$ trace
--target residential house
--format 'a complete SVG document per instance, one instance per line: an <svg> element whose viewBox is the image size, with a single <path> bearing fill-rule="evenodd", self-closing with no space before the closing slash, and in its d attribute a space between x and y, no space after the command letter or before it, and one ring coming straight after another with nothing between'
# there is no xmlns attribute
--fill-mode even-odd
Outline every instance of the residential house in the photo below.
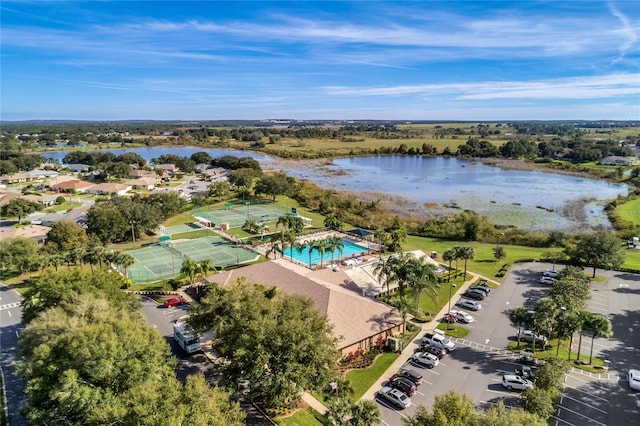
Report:
<svg viewBox="0 0 640 426"><path fill-rule="evenodd" d="M39 180L41 179L45 179L57 177L59 174L59 172L55 170L39 169L35 169L30 171L26 172L28 174Z"/></svg>
<svg viewBox="0 0 640 426"><path fill-rule="evenodd" d="M90 194L97 195L109 195L114 194L120 196L124 195L132 189L131 185L126 184L112 183L101 183L88 188L86 192Z"/></svg>
<svg viewBox="0 0 640 426"><path fill-rule="evenodd" d="M5 205L9 203L11 200L21 198L22 194L13 192L10 192L3 189L0 189L0 207Z"/></svg>
<svg viewBox="0 0 640 426"><path fill-rule="evenodd" d="M125 182L125 184L130 186L134 189L139 190L151 190L155 189L156 185L158 184L159 178L157 177L143 177L141 178L135 179Z"/></svg>
<svg viewBox="0 0 640 426"><path fill-rule="evenodd" d="M46 180L40 184L40 187L44 189L52 189L52 185L53 186L69 181L76 181L80 180L77 177L68 175L58 175L56 176L51 178L47 180Z"/></svg>
<svg viewBox="0 0 640 426"><path fill-rule="evenodd" d="M74 173L84 173L89 171L91 167L90 165L82 164L67 164L69 165L65 165L65 167Z"/></svg>
<svg viewBox="0 0 640 426"><path fill-rule="evenodd" d="M7 174L0 176L0 183L5 184L24 183L33 181L38 178L24 172L18 172L20 173Z"/></svg>
<svg viewBox="0 0 640 426"><path fill-rule="evenodd" d="M39 225L27 225L29 226L17 227L0 227L0 240L4 240L8 238L15 238L19 237L32 239L41 244L42 244L46 241L47 235L51 228L45 226Z"/></svg>
<svg viewBox="0 0 640 426"><path fill-rule="evenodd" d="M370 298L362 296L339 285L319 282L302 275L273 261L269 261L219 273L205 278L209 282L214 282L222 286L232 285L240 278L244 277L250 282L261 284L267 287L275 287L285 293L306 296L313 300L315 308L326 317L334 327L333 332L338 341L337 346L344 356L375 346L386 344L388 338L404 332L402 318L394 308Z"/></svg>
<svg viewBox="0 0 640 426"><path fill-rule="evenodd" d="M91 187L95 186L95 184L86 181L75 179L77 180L70 180L51 186L52 190L57 192L76 193L85 193Z"/></svg>
<svg viewBox="0 0 640 426"><path fill-rule="evenodd" d="M142 169L132 168L129 173L129 177L133 179L144 178L150 177L157 178L159 177L157 173L155 171Z"/></svg>
<svg viewBox="0 0 640 426"><path fill-rule="evenodd" d="M156 169L165 172L171 176L175 175L178 171L177 165L173 164L160 164L155 166Z"/></svg>
<svg viewBox="0 0 640 426"><path fill-rule="evenodd" d="M48 194L40 195L36 195L30 194L20 197L23 199L31 201L40 204L46 208L50 207L54 205L57 197L53 195L46 195Z"/></svg>

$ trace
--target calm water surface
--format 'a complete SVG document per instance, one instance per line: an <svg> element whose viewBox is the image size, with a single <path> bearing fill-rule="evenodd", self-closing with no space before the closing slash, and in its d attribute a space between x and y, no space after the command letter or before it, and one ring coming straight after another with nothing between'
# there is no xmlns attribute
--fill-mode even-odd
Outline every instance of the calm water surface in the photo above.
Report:
<svg viewBox="0 0 640 426"><path fill-rule="evenodd" d="M538 171L506 170L471 161L440 157L432 158L393 156L376 156L335 159L331 165L319 167L311 167L308 162L281 162L270 156L252 152L192 147L188 148L140 148L124 150L111 150L117 155L123 152L136 152L148 161L165 154L188 156L200 151L208 152L212 157L231 155L240 157L251 156L257 160L266 168L279 167L293 177L307 179L327 188L349 190L359 192L376 192L397 195L414 201L424 206L425 215L451 211L450 206L456 204L459 209L472 210L489 218L495 223L503 225L512 225L530 229L550 230L555 229L573 230L596 225L610 226L602 207L605 203L628 191L626 186L598 180ZM583 199L593 199L583 206L585 217L582 221L561 215L564 208ZM57 152L42 154L61 161L66 153Z"/></svg>

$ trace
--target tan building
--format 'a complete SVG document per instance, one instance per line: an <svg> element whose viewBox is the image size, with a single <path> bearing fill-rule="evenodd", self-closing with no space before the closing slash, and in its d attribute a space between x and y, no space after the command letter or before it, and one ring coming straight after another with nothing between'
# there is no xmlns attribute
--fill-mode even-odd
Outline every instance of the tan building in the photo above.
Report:
<svg viewBox="0 0 640 426"><path fill-rule="evenodd" d="M40 204L45 207L50 207L54 205L57 197L52 195L40 195L42 196L35 195L29 194L31 195L26 195L21 198Z"/></svg>
<svg viewBox="0 0 640 426"><path fill-rule="evenodd" d="M103 183L92 186L85 191L90 194L97 195L106 195L115 194L119 196L123 195L130 191L132 188L131 186L126 184L112 183Z"/></svg>
<svg viewBox="0 0 640 426"><path fill-rule="evenodd" d="M151 190L155 189L156 185L158 184L159 178L157 177L141 177L141 178L130 180L124 183L128 185L134 189L141 190Z"/></svg>
<svg viewBox="0 0 640 426"><path fill-rule="evenodd" d="M13 238L20 237L33 239L40 243L46 242L47 234L52 229L46 226L36 225L28 225L30 226L18 227L0 227L0 240L4 240L9 238Z"/></svg>
<svg viewBox="0 0 640 426"><path fill-rule="evenodd" d="M269 261L216 274L207 278L207 282L215 282L222 286L233 285L239 278L244 277L250 282L261 284L267 287L275 287L286 293L306 296L312 299L316 308L327 317L329 321L334 327L334 334L338 339L338 348L344 356L373 346L385 344L388 338L403 332L402 318L394 308L370 298L362 296L335 284L323 283L310 279L272 261Z"/></svg>

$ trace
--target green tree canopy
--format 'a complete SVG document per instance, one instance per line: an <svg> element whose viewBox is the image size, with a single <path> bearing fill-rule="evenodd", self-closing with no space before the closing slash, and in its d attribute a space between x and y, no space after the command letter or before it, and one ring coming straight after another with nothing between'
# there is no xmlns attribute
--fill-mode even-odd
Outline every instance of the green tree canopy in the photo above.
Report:
<svg viewBox="0 0 640 426"><path fill-rule="evenodd" d="M17 217L21 224L21 220L29 214L33 213L41 209L41 205L37 203L21 198L17 198L11 200L5 205L1 207L2 216L9 217Z"/></svg>
<svg viewBox="0 0 640 426"><path fill-rule="evenodd" d="M89 294L109 300L112 305L132 312L138 309L140 305L138 300L131 295L120 290L125 283L124 278L117 274L109 273L103 271L91 273L77 269L59 271L57 272L46 272L39 276L30 279L26 282L27 288L23 295L23 323L29 323L38 315L50 308L62 305L64 301L69 301L78 295Z"/></svg>
<svg viewBox="0 0 640 426"><path fill-rule="evenodd" d="M79 226L76 222L68 220L62 220L52 225L51 229L47 235L47 240L45 244L46 250L50 253L55 253L61 251L66 252L81 247L85 247L89 241L85 229Z"/></svg>
<svg viewBox="0 0 640 426"><path fill-rule="evenodd" d="M36 261L38 250L38 246L37 242L29 238L18 237L0 240L0 266L4 269L12 269L20 273L36 269Z"/></svg>
<svg viewBox="0 0 640 426"><path fill-rule="evenodd" d="M595 277L597 268L615 269L624 263L624 254L621 242L612 233L605 231L600 231L595 233L580 235L578 238L575 249L568 251L568 255L573 262L593 268L593 277Z"/></svg>
<svg viewBox="0 0 640 426"><path fill-rule="evenodd" d="M332 333L332 328L325 317L318 312L310 299L296 295L287 295L260 285L240 281L235 284L207 295L195 309L190 317L190 321L197 330L216 329L220 344L216 347L228 362L223 371L223 384L234 386L248 379L251 389L267 407L286 407L295 403L303 389L313 389L323 382L331 367L335 365L339 354L335 346L336 340Z"/></svg>

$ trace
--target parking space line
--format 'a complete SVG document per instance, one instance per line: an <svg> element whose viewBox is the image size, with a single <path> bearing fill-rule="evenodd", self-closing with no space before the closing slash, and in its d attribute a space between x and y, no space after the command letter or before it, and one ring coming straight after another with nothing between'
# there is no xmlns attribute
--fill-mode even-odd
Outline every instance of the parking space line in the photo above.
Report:
<svg viewBox="0 0 640 426"><path fill-rule="evenodd" d="M588 381L580 378L573 375L566 375L569 377L576 380L580 381L584 383L591 384L598 387L603 390L604 390L608 389L606 387L597 382L592 381ZM592 374L589 372L585 372L582 370L575 369L571 371L574 373L579 374L585 376L583 375L588 375Z"/></svg>
<svg viewBox="0 0 640 426"><path fill-rule="evenodd" d="M605 398L600 397L591 393L587 392L575 387L568 385L565 384L565 388L567 388L583 393L592 397L595 398L599 399L605 402L607 402L609 401Z"/></svg>
<svg viewBox="0 0 640 426"><path fill-rule="evenodd" d="M487 392L496 393L502 395L504 395L513 396L513 394L506 391L499 391L488 389L486 389Z"/></svg>
<svg viewBox="0 0 640 426"><path fill-rule="evenodd" d="M568 396L565 394L563 394L563 398L565 398L573 401L577 403L581 404L598 411L602 412L603 414L607 414L607 412L603 410L586 403L576 399Z"/></svg>
<svg viewBox="0 0 640 426"><path fill-rule="evenodd" d="M573 410L567 408L561 405L558 405L558 408L567 411L580 417L584 418L589 421L596 423L603 426L607 426L607 425L580 413Z"/></svg>
<svg viewBox="0 0 640 426"><path fill-rule="evenodd" d="M567 421L554 415L554 416L551 417L557 421L559 421L558 420L568 425L575 426L574 424ZM557 426L557 422L556 421L556 426Z"/></svg>

